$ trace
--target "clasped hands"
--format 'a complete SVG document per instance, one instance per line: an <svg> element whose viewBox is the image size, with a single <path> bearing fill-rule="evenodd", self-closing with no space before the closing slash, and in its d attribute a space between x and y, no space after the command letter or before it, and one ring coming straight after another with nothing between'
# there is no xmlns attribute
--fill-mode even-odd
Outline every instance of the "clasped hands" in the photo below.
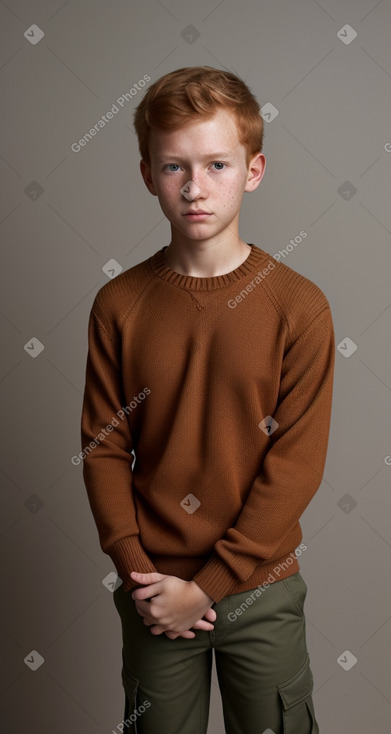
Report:
<svg viewBox="0 0 391 734"><path fill-rule="evenodd" d="M131 592L138 613L142 616L145 625L150 627L151 634L158 635L164 633L171 639L182 637L189 639L194 638L195 634L190 628L208 631L215 629L213 624L217 616L215 611L211 607L214 602L212 598L197 585L195 581L186 581L174 576L157 573L142 573L131 571L132 580L145 587L136 589Z"/></svg>

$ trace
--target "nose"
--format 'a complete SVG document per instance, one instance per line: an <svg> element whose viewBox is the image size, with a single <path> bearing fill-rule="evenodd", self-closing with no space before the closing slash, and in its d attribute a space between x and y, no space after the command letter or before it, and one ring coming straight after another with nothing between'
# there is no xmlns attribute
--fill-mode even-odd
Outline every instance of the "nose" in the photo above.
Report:
<svg viewBox="0 0 391 734"><path fill-rule="evenodd" d="M180 190L182 194L187 200L192 201L198 197L201 192L201 187L193 180L191 179L184 184Z"/></svg>

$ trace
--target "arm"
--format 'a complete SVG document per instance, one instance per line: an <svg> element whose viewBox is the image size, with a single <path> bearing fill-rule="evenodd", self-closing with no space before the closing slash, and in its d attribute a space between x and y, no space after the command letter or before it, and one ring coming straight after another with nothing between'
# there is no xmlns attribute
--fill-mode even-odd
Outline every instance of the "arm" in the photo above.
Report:
<svg viewBox="0 0 391 734"><path fill-rule="evenodd" d="M125 405L121 374L121 348L120 337L115 327L107 323L98 293L91 310L88 325L88 350L81 424L81 437L82 449L85 454L83 466L83 477L92 511L98 531L101 549L110 556L123 583L123 587L126 592L137 585L130 575L132 570L143 572L157 572L155 567L142 547L139 538L139 531L132 494L132 482L133 444L126 415L122 409Z"/></svg>
<svg viewBox="0 0 391 734"><path fill-rule="evenodd" d="M88 328L88 350L81 424L81 437L82 449L85 454L83 469L83 476L92 512L97 526L101 547L112 559L126 591L138 587L145 577L139 574L154 574L153 578L160 576L139 542L139 531L132 494L132 454L133 442L124 410L125 400L122 390L121 369L121 344L116 330L107 324L98 294L90 313ZM216 613L210 609L211 600L207 603L209 597L193 583L183 581L181 586L192 587L193 593L191 603L197 610L201 608L209 622L201 619L197 613L191 617L196 629L212 629ZM174 638L180 636L191 638L195 636L194 632L172 631L166 626L167 636ZM143 612L146 619L150 607L149 603L144 602ZM175 594L170 604L176 609L178 603ZM137 581L131 575L132 571L138 571Z"/></svg>
<svg viewBox="0 0 391 734"><path fill-rule="evenodd" d="M217 602L231 593L236 584L248 580L259 564L271 562L292 550L292 533L302 514L320 485L326 459L331 413L335 350L334 331L330 309L328 305L286 349L283 360L278 400L273 418L280 425L270 436L270 447L265 457L260 474L255 479L234 527L228 529L224 537L216 542L211 556L193 580ZM297 534L297 543L302 539Z"/></svg>

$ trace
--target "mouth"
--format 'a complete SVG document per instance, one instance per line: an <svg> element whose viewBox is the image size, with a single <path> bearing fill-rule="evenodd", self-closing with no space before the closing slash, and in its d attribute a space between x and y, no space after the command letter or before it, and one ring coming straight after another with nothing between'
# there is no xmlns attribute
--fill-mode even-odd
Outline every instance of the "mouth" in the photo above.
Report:
<svg viewBox="0 0 391 734"><path fill-rule="evenodd" d="M199 211L190 211L185 213L184 216L190 220L193 221L200 221L212 215L212 213L210 212L206 212L202 210L197 210Z"/></svg>

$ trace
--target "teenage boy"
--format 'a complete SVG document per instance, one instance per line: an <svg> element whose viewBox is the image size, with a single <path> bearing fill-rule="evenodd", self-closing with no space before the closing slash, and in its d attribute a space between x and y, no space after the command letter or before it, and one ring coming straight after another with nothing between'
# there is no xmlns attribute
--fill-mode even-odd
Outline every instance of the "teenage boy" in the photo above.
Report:
<svg viewBox="0 0 391 734"><path fill-rule="evenodd" d="M113 593L122 626L122 675L126 706L122 730L151 734L206 734L208 720L213 647L227 734L318 734L312 698L313 680L306 643L304 604L307 590L297 558L305 549L299 519L320 485L326 459L331 411L335 347L333 324L328 300L318 286L257 246L240 240L238 225L243 193L257 190L266 168L262 151L263 123L258 103L244 82L233 74L208 67L188 67L164 75L151 85L136 109L134 121L141 156L140 169L147 188L156 197L171 227L170 243L104 285L95 296L89 319L89 346L82 417L83 475L102 550L110 555L122 582Z"/></svg>

